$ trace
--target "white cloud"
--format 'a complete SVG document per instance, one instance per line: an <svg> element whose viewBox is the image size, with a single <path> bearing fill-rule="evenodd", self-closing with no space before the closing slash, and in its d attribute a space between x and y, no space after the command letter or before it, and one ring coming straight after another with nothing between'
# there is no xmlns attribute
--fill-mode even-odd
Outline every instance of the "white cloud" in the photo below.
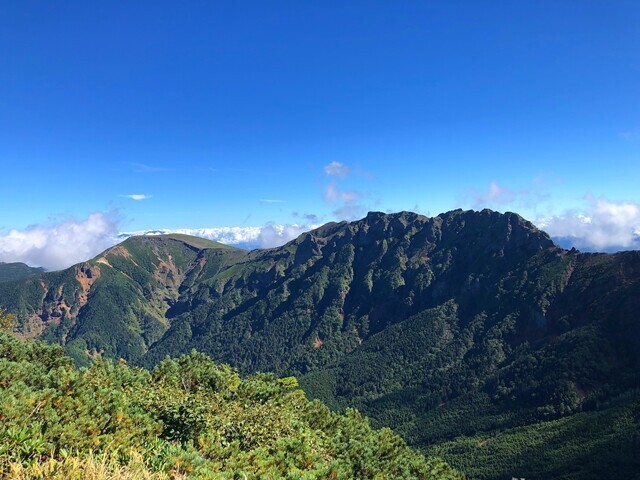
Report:
<svg viewBox="0 0 640 480"><path fill-rule="evenodd" d="M488 204L508 204L513 202L517 195L514 191L500 185L496 181L491 181L487 192L476 194L475 199L476 206L484 206Z"/></svg>
<svg viewBox="0 0 640 480"><path fill-rule="evenodd" d="M586 250L611 251L629 249L640 249L640 203L628 201L616 202L601 198L597 199L589 196L587 200L587 208L583 211L569 211L562 214L538 219L535 223L541 228L564 244Z"/></svg>
<svg viewBox="0 0 640 480"><path fill-rule="evenodd" d="M341 205L332 212L336 219L341 220L353 220L363 217L367 210L367 206L355 203L363 196L360 192L353 190L343 190L337 187L334 181L326 186L324 198L329 203Z"/></svg>
<svg viewBox="0 0 640 480"><path fill-rule="evenodd" d="M132 169L136 173L153 173L166 172L170 170L165 167L161 167L157 166L133 162L128 162L128 164Z"/></svg>
<svg viewBox="0 0 640 480"><path fill-rule="evenodd" d="M272 224L256 227L222 227L148 230L134 232L118 233L117 223L111 214L91 213L86 220L80 221L72 219L53 225L34 225L21 230L14 229L4 234L0 233L0 262L23 262L32 266L41 266L48 270L58 270L91 259L106 249L127 238L136 235L154 235L176 233L196 236L247 249L277 247L320 225L316 224L296 224L276 225Z"/></svg>
<svg viewBox="0 0 640 480"><path fill-rule="evenodd" d="M90 214L86 220L80 221L70 219L54 225L34 225L21 230L11 230L7 233L0 235L0 261L9 262L23 262L32 266L41 266L49 270L62 269L93 257L116 242L117 228L113 215L98 212Z"/></svg>
<svg viewBox="0 0 640 480"><path fill-rule="evenodd" d="M311 227L302 225L293 224L291 225L267 225L261 228L257 241L260 248L271 248L280 246L296 238L301 234L311 229Z"/></svg>
<svg viewBox="0 0 640 480"><path fill-rule="evenodd" d="M336 186L335 182L333 182L326 186L324 197L326 201L331 202L336 202L353 203L361 197L360 193L354 190L345 191L341 189Z"/></svg>
<svg viewBox="0 0 640 480"><path fill-rule="evenodd" d="M325 186L324 195L325 202L332 204L333 212L333 216L338 220L354 220L362 216L366 213L367 207L357 203L365 196L360 192L356 190L348 190L338 187L338 178L334 178ZM348 167L338 162L334 161L324 167L325 173L329 176L344 178L350 175L351 171ZM370 173L356 169L355 176L362 176L370 180L372 178Z"/></svg>
<svg viewBox="0 0 640 480"><path fill-rule="evenodd" d="M265 204L273 204L286 203L284 200L276 199L260 199L259 202Z"/></svg>
<svg viewBox="0 0 640 480"><path fill-rule="evenodd" d="M123 233L119 236L120 240L136 235L155 235L176 233L201 237L222 243L248 249L259 248L270 248L282 245L303 233L319 226L320 225L300 225L296 224L280 225L275 225L270 224L260 227L223 227L149 230Z"/></svg>
<svg viewBox="0 0 640 480"><path fill-rule="evenodd" d="M332 162L325 166L324 165L324 170L327 175L332 176L337 176L343 178L348 177L350 169L345 165L341 163L336 161L332 161Z"/></svg>
<svg viewBox="0 0 640 480"><path fill-rule="evenodd" d="M136 201L140 201L152 198L152 196L144 194L129 194L125 195L122 195L122 197L124 197L129 198Z"/></svg>
<svg viewBox="0 0 640 480"><path fill-rule="evenodd" d="M207 228L159 229L128 232L124 232L119 235L120 240L133 236L144 235L159 235L176 233L195 236L205 238L229 245L242 245L255 243L261 231L261 227L214 227Z"/></svg>

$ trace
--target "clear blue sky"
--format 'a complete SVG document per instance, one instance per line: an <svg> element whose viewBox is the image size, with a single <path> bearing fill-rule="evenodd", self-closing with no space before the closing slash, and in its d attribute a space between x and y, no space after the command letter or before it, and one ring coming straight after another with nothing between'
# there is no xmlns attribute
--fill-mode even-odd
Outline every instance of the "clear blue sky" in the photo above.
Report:
<svg viewBox="0 0 640 480"><path fill-rule="evenodd" d="M579 213L592 215L597 203L638 206L640 195L640 1L434 1L300 2L188 1L44 2L7 0L0 3L0 232L70 218L83 219L93 212L115 212L120 230L309 223L362 216L368 210L415 210L432 215L458 207L517 211L530 219ZM140 201L126 195L145 195Z"/></svg>

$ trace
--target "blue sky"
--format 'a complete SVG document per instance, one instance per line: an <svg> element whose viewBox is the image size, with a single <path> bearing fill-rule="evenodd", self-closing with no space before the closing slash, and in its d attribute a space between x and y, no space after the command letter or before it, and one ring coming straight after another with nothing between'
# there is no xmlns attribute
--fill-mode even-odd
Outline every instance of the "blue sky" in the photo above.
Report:
<svg viewBox="0 0 640 480"><path fill-rule="evenodd" d="M85 256L91 254L113 232L165 229L306 225L363 217L368 210L414 210L431 216L455 208L512 210L586 249L638 248L640 231L640 3L636 1L247 2L34 2L19 0L0 3L0 163L0 261L33 259L23 252L46 247L55 235L63 257L67 239L88 234Z"/></svg>

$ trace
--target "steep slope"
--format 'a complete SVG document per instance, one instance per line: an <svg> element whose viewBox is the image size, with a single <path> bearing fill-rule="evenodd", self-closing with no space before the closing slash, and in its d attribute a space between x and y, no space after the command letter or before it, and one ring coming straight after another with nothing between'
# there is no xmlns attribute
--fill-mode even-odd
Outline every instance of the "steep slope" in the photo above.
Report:
<svg viewBox="0 0 640 480"><path fill-rule="evenodd" d="M474 478L503 478L517 475L528 478L609 478L613 473L631 477L640 465L634 452L640 444L640 383L638 356L640 334L638 327L640 252L629 252L612 256L567 254L569 269L563 276L556 274L558 291L537 301L537 310L524 300L531 292L552 292L554 288L543 288L540 272L533 277L535 284L526 289L524 281L535 271L534 264L514 275L521 287L508 289L508 295L514 297L509 310L487 309L481 302L464 308L454 299L414 316L375 335L367 343L332 366L308 374L300 381L307 391L337 407L355 406L382 424L391 426L413 444L429 446L426 451L439 454ZM510 304L507 298L499 297L502 305Z"/></svg>
<svg viewBox="0 0 640 480"><path fill-rule="evenodd" d="M10 281L18 280L42 273L44 272L44 269L37 267L31 267L21 262L8 263L0 262L0 283Z"/></svg>
<svg viewBox="0 0 640 480"><path fill-rule="evenodd" d="M45 273L22 281L0 284L0 302L19 317L21 334L26 337L37 337L65 345L67 352L82 365L98 352L112 358L136 359L145 353L149 345L161 337L170 324L164 314L177 299L183 280L194 276L205 264L202 253L209 248L215 254L225 252L231 258L244 252L217 243L193 237L171 235L154 237L134 237L108 250L92 260L61 271Z"/></svg>
<svg viewBox="0 0 640 480"><path fill-rule="evenodd" d="M250 253L244 260L221 272L206 271L169 312L173 325L142 359L150 367L168 353L175 355L196 348L248 371L267 370L299 375L305 391L337 408L356 406L381 425L389 425L401 432L410 442L438 452L477 478L501 478L512 474L531 478L571 478L571 471L579 471L579 478L602 478L610 473L611 463L623 475L638 468L631 452L638 430L637 400L640 328L636 313L640 305L640 253L585 254L556 247L547 235L514 213L453 211L431 219L408 213L389 215L373 213L359 222L326 225L280 248ZM556 456L550 455L535 424L548 421L545 440L556 431L551 425L573 415L571 423L563 423L565 446ZM603 456L588 456L580 462L581 448L599 435L597 430L588 428L592 414L600 423L615 419L619 427L592 448ZM512 439L524 447L512 449L501 438ZM487 461L475 463L474 458L484 455ZM479 437L472 445L466 438Z"/></svg>
<svg viewBox="0 0 640 480"><path fill-rule="evenodd" d="M177 237L145 237L128 240L89 263L35 279L0 285L0 302L20 316L24 333L60 341L78 359L99 351L153 367L168 354L174 356L196 349L247 372L266 371L299 376L306 392L338 409L356 405L378 425L393 426L411 443L440 454L475 478L601 478L633 475L640 465L632 450L640 445L640 321L640 252L590 255L557 247L544 232L514 213L454 211L430 218L406 212L388 215L373 212L359 222L327 224L279 248L247 252L216 246L206 248Z"/></svg>
<svg viewBox="0 0 640 480"><path fill-rule="evenodd" d="M168 316L174 316L172 329L146 355L149 364L156 363L166 352L177 353L198 348L250 371L274 369L290 373L303 373L336 360L387 327L455 297L464 308L479 302L492 309L509 309L496 296L496 289L505 275L525 266L521 263L539 255L552 260L563 255L546 235L515 214L501 215L487 210L479 213L456 211L432 219L406 212L394 215L373 213L358 222L325 225L280 248L253 252L229 269L221 272L207 272L188 296L181 297Z"/></svg>

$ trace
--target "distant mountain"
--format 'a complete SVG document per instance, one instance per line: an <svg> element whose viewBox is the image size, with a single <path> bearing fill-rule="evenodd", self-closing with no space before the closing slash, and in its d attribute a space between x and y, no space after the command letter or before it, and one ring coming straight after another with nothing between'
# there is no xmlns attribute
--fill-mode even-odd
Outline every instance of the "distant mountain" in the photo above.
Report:
<svg viewBox="0 0 640 480"><path fill-rule="evenodd" d="M133 232L126 232L120 233L117 237L118 240L123 241L131 237L169 235L178 234L204 238L228 245L238 246L245 249L259 248L258 240L260 233L260 227L220 227L218 228L172 229L163 229L145 230Z"/></svg>
<svg viewBox="0 0 640 480"><path fill-rule="evenodd" d="M355 405L380 425L392 426L413 444L445 458L473 478L592 478L633 477L640 466L636 451L640 443L640 252L588 254L558 248L549 236L518 215L456 210L430 218L407 212L393 214L371 213L361 221L326 224L278 248L249 252L182 236L132 237L89 262L18 283L0 284L0 302L19 315L23 334L60 342L80 364L98 352L152 366L168 355L177 355L195 348L246 372L263 371L298 375L306 391L338 409Z"/></svg>
<svg viewBox="0 0 640 480"><path fill-rule="evenodd" d="M133 359L140 358L151 344L160 338L171 322L164 316L168 308L178 300L180 286L193 269L198 267L199 258L204 250L214 257L219 253L225 252L224 258L233 258L236 251L242 256L243 251L201 238L177 235L133 237L109 249L91 260L61 271L49 272L17 282L0 284L0 303L16 314L21 324L20 331L25 337L40 338L63 344L69 354L80 364L86 364L92 356L101 353L108 357Z"/></svg>
<svg viewBox="0 0 640 480"><path fill-rule="evenodd" d="M307 231L315 227L306 225L290 224L288 225L267 225L260 227L222 227L177 229L162 229L120 233L117 238L121 241L134 236L182 234L204 238L225 244L248 250L268 247L279 246Z"/></svg>
<svg viewBox="0 0 640 480"><path fill-rule="evenodd" d="M12 263L8 263L0 262L0 282L5 282L23 279L35 275L45 272L44 269L39 267L31 267L23 263L18 262Z"/></svg>

